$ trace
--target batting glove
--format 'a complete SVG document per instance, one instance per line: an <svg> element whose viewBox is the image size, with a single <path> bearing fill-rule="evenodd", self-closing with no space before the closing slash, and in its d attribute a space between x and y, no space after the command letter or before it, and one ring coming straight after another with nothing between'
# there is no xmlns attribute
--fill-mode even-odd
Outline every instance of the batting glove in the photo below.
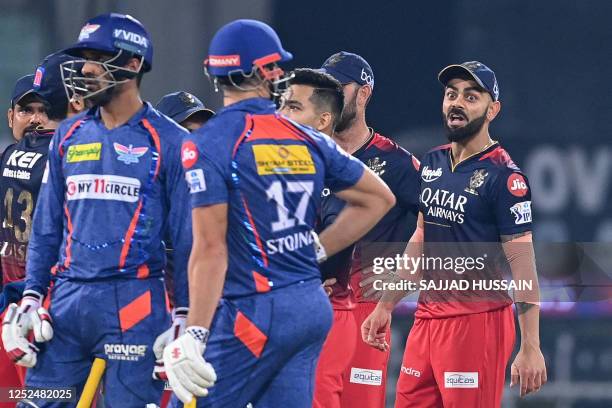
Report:
<svg viewBox="0 0 612 408"><path fill-rule="evenodd" d="M209 331L205 328L198 326L190 326L186 328L185 333L171 343L164 349L163 356L166 372L171 388L178 398L184 403L188 403L195 397L204 397L208 395L208 388L212 387L216 381L217 377L214 369L212 365L204 360L203 355L208 337Z"/></svg>
<svg viewBox="0 0 612 408"><path fill-rule="evenodd" d="M51 340L53 336L52 320L47 310L41 306L43 295L33 291L25 291L20 306L14 303L10 304L3 320L2 340L5 349L12 361L18 365L24 366L29 368L35 366L39 349L27 339L30 331L33 331L35 341L40 343Z"/></svg>
<svg viewBox="0 0 612 408"><path fill-rule="evenodd" d="M172 324L170 328L158 336L155 341L153 346L153 350L156 358L155 367L153 371L153 379L166 381L168 378L164 366L163 355L163 351L166 346L183 334L185 330L188 308L175 308L172 313Z"/></svg>

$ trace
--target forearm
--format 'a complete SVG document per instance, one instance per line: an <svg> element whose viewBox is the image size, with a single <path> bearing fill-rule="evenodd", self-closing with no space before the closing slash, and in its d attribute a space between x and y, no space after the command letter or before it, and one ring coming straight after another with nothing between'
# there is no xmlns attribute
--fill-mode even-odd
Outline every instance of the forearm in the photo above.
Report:
<svg viewBox="0 0 612 408"><path fill-rule="evenodd" d="M222 294L227 268L227 248L218 247L205 250L199 255L191 255L189 263L189 312L187 322L187 326L201 326L210 329L213 317Z"/></svg>
<svg viewBox="0 0 612 408"><path fill-rule="evenodd" d="M539 348L540 344L539 329L539 319L540 307L534 303L517 302L516 305L521 336L521 348L526 347L530 347Z"/></svg>

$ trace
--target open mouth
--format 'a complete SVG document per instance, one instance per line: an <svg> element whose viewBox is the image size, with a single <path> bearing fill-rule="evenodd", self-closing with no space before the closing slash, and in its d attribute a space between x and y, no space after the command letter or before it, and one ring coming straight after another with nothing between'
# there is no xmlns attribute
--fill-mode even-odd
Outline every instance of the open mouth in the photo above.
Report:
<svg viewBox="0 0 612 408"><path fill-rule="evenodd" d="M454 128L464 126L468 123L467 117L462 113L458 112L452 112L447 115L447 122L449 127Z"/></svg>

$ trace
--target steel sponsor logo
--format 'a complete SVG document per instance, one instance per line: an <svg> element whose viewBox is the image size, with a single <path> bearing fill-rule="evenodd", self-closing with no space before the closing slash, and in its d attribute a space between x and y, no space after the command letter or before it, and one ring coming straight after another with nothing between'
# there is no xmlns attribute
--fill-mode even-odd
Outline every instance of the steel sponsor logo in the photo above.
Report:
<svg viewBox="0 0 612 408"><path fill-rule="evenodd" d="M83 144L73 145L69 146L67 153L67 163L72 163L86 161L96 161L100 160L101 150L102 143L91 143L87 144Z"/></svg>
<svg viewBox="0 0 612 408"><path fill-rule="evenodd" d="M445 388L478 388L478 380L479 382L478 372L444 372L444 380Z"/></svg>
<svg viewBox="0 0 612 408"><path fill-rule="evenodd" d="M70 176L66 180L66 193L68 201L76 200L89 199L109 200L127 202L134 202L138 201L141 184L139 179L113 175L83 174Z"/></svg>
<svg viewBox="0 0 612 408"><path fill-rule="evenodd" d="M315 174L316 171L313 159L307 147L302 145L273 145L263 144L253 146L253 150L258 173L259 175L286 174Z"/></svg>
<svg viewBox="0 0 612 408"><path fill-rule="evenodd" d="M207 60L208 65L215 67L219 67L240 66L241 64L240 55L210 55Z"/></svg>
<svg viewBox="0 0 612 408"><path fill-rule="evenodd" d="M515 224L517 225L529 223L532 221L531 201L523 201L525 202L520 202L513 205L510 209L511 214L515 216Z"/></svg>
<svg viewBox="0 0 612 408"><path fill-rule="evenodd" d="M202 169L193 169L195 170L190 170L185 173L186 179L190 189L190 193L196 193L206 191L206 184L204 174Z"/></svg>
<svg viewBox="0 0 612 408"><path fill-rule="evenodd" d="M118 155L117 160L121 161L127 165L139 163L139 158L143 156L148 150L148 147L133 147L133 145L125 146L121 144L117 143L113 143L115 151Z"/></svg>
<svg viewBox="0 0 612 408"><path fill-rule="evenodd" d="M350 380L351 383L362 384L367 385L378 386L382 386L382 370L373 370L355 367L351 367Z"/></svg>
<svg viewBox="0 0 612 408"><path fill-rule="evenodd" d="M422 180L428 183L436 180L440 177L442 176L442 169L438 168L435 170L430 169L428 166L425 166L422 171L421 178L422 176Z"/></svg>
<svg viewBox="0 0 612 408"><path fill-rule="evenodd" d="M109 360L137 361L145 357L147 346L145 345L119 344L104 344L104 351Z"/></svg>

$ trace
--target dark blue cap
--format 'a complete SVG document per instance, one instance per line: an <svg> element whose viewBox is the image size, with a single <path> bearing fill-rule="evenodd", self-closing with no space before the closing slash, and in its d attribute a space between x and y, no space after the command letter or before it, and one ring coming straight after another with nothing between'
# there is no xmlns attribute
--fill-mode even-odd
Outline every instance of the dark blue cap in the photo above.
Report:
<svg viewBox="0 0 612 408"><path fill-rule="evenodd" d="M11 98L11 107L14 107L24 96L33 92L33 87L34 75L29 74L18 79L14 87Z"/></svg>
<svg viewBox="0 0 612 408"><path fill-rule="evenodd" d="M61 64L67 61L73 60L74 58L61 52L57 52L46 57L37 68L35 74L33 84L33 91L49 104L50 109L57 112L60 117L65 114L69 100L65 89L61 71Z"/></svg>
<svg viewBox="0 0 612 408"><path fill-rule="evenodd" d="M470 61L459 64L450 65L443 69L438 75L439 81L445 86L450 80L466 74L474 79L477 84L490 94L493 100L495 101L499 100L499 86L494 72L483 63L476 61Z"/></svg>
<svg viewBox="0 0 612 408"><path fill-rule="evenodd" d="M198 112L203 112L210 116L214 115L214 111L207 109L199 99L188 92L180 91L172 93L166 95L160 99L155 108L178 123L181 123L192 115Z"/></svg>
<svg viewBox="0 0 612 408"><path fill-rule="evenodd" d="M329 57L322 65L321 70L331 75L344 85L349 83L354 82L360 85L369 85L374 88L374 75L371 67L367 61L362 57L356 54L344 51L341 51Z"/></svg>
<svg viewBox="0 0 612 408"><path fill-rule="evenodd" d="M271 63L286 62L293 58L292 54L284 49L276 32L269 26L261 21L245 19L239 19L231 22L220 28L214 36L210 44L209 51L205 64L209 73L215 76L226 76L240 69L245 74L251 73L254 65L263 66Z"/></svg>

